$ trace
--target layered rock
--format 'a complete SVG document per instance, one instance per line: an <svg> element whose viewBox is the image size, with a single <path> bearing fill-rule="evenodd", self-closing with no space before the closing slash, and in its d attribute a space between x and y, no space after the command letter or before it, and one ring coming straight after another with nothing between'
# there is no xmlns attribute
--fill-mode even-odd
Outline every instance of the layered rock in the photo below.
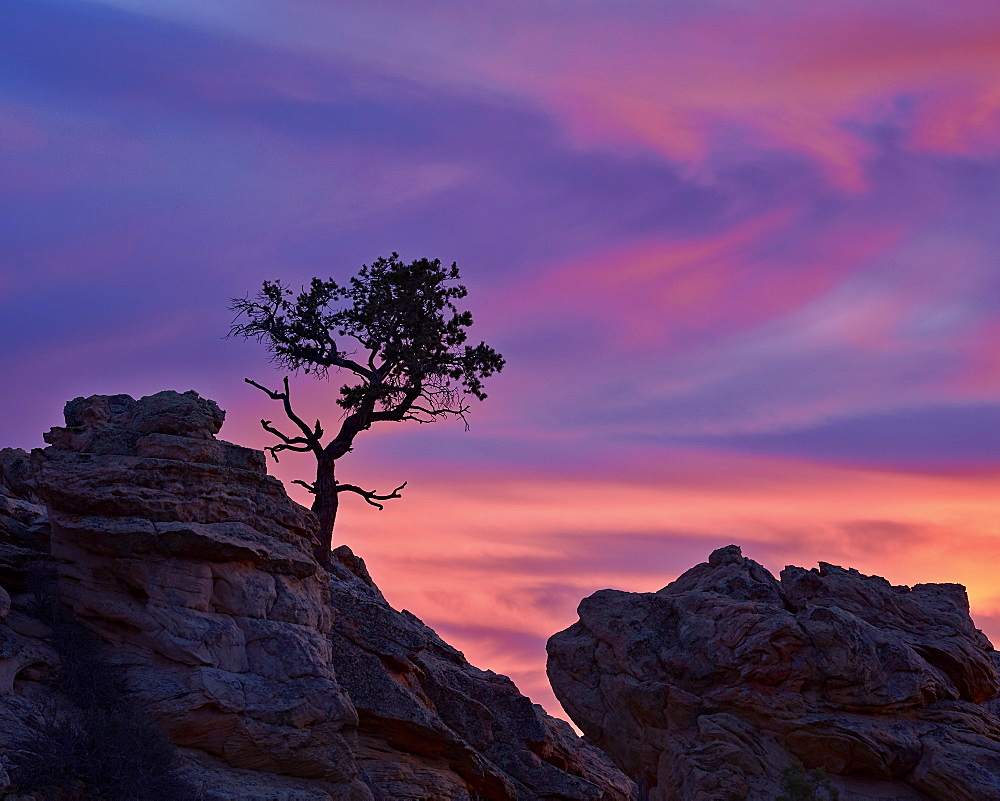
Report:
<svg viewBox="0 0 1000 801"><path fill-rule="evenodd" d="M2 449L0 453L0 743L8 759L0 762L0 798L9 786L9 756L38 734L54 701L49 681L58 667L59 658L51 644L51 631L32 614L30 597L26 592L32 574L51 561L48 551L48 532L45 509L24 482L30 475L28 453L13 449Z"/></svg>
<svg viewBox="0 0 1000 801"><path fill-rule="evenodd" d="M352 750L358 716L330 667L328 578L311 557L317 529L312 514L288 499L279 481L267 475L262 453L214 439L224 417L217 405L192 393L165 392L136 401L126 395L72 400L66 407L66 427L53 429L44 436L50 447L33 454L33 485L48 508L52 554L57 566L59 596L81 622L100 637L127 668L128 684L178 747L199 764L192 774L220 765L257 772L257 798L302 791L304 781L322 797L359 799L371 797L357 772ZM218 772L210 792L217 797L234 798Z"/></svg>
<svg viewBox="0 0 1000 801"><path fill-rule="evenodd" d="M951 584L893 586L883 579L821 562L819 569L785 568L779 580L730 545L656 593L598 592L579 604L580 621L550 639L548 670L555 693L579 728L639 784L643 798L667 801L770 801L781 792L783 770L794 761L825 770L845 800L878 798L994 801L1000 799L999 655L972 622L964 588Z"/></svg>
<svg viewBox="0 0 1000 801"><path fill-rule="evenodd" d="M391 609L371 579L363 563L344 545L334 551L331 567L333 663L340 683L347 689L360 717L358 759L366 775L391 799L562 799L578 801L613 801L632 798L635 789L600 750L583 743L566 723L550 717L520 693L508 677L476 668L412 614Z"/></svg>
<svg viewBox="0 0 1000 801"><path fill-rule="evenodd" d="M32 618L29 565L49 561L54 565L57 597L74 618L96 635L109 657L123 667L131 695L159 722L178 751L181 771L194 796L203 799L587 799L629 799L632 784L599 753L529 703L506 678L475 669L412 616L389 608L357 558L344 549L328 573L313 557L319 546L315 516L288 498L279 481L267 475L263 453L215 439L225 417L216 404L193 393L163 392L137 401L126 395L79 398L66 405L66 425L45 435L49 447L32 453L10 452L0 463L0 584L16 596L7 631L20 639L0 655L0 708L0 736L30 716L41 728L47 705L60 704L54 678L62 668L45 623ZM18 761L11 737L3 737L0 753L8 763Z"/></svg>
<svg viewBox="0 0 1000 801"><path fill-rule="evenodd" d="M46 558L49 550L49 530L44 506L28 484L31 474L30 457L24 450L5 448L0 450L0 585L15 591L23 590L28 567L39 560Z"/></svg>

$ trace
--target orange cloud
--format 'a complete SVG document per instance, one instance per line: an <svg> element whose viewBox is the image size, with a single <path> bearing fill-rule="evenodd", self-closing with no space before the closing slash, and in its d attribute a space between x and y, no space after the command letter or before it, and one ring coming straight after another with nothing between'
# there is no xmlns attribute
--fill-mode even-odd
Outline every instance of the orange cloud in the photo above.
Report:
<svg viewBox="0 0 1000 801"><path fill-rule="evenodd" d="M1000 472L937 473L826 465L797 459L663 450L634 459L628 475L582 464L570 475L441 468L411 474L405 499L389 505L380 513L347 499L335 537L363 556L393 605L408 609L443 632L471 661L512 675L538 700L555 709L544 679L544 639L573 622L577 601L601 587L654 592L721 545L733 543L777 573L786 563L810 566L823 559L887 577L892 583L957 582L967 585L974 614L981 613L989 635L999 642L1000 591L992 568L1000 557ZM385 484L384 467L358 462L351 477L374 485Z"/></svg>

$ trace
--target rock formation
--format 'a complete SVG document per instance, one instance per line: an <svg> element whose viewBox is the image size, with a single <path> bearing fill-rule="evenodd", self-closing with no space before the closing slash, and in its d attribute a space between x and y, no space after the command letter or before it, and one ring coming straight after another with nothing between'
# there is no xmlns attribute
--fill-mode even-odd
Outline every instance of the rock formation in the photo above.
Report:
<svg viewBox="0 0 1000 801"><path fill-rule="evenodd" d="M44 738L47 724L66 706L66 650L60 651L57 626L38 611L40 591L30 576L49 564L50 590L61 611L94 635L106 658L121 670L131 700L158 722L176 748L177 772L191 798L205 801L331 799L572 799L576 801L617 801L632 798L635 786L598 751L521 695L508 678L475 668L412 615L389 607L359 559L342 546L327 572L315 560L317 522L311 512L288 499L279 481L267 475L263 453L215 439L225 416L215 403L189 393L163 392L137 401L126 395L77 398L66 406L66 426L48 432L44 451L0 451L0 786L16 796L10 777Z"/></svg>
<svg viewBox="0 0 1000 801"><path fill-rule="evenodd" d="M639 785L641 798L668 801L771 801L781 793L782 771L793 761L824 770L845 799L938 799L942 801L1000 801L1000 658L986 637L973 626L964 587L952 584L892 586L886 580L821 562L819 569L785 568L779 580L729 545L655 594L601 590L580 603L578 622L550 639L548 673L556 694L578 727Z"/></svg>
<svg viewBox="0 0 1000 801"><path fill-rule="evenodd" d="M339 682L348 692L360 716L357 758L367 777L391 799L632 799L635 787L611 763L604 753L580 740L567 723L550 717L518 692L510 678L471 667L462 654L447 644L411 613L392 610L370 578L362 561L344 545L334 551L331 567L333 661Z"/></svg>

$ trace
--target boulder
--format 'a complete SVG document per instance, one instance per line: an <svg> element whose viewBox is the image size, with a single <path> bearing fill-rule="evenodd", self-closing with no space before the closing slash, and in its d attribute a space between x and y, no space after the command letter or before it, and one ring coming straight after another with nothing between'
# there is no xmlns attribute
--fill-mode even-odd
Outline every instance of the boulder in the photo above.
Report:
<svg viewBox="0 0 1000 801"><path fill-rule="evenodd" d="M884 798L1000 801L1000 719L996 700L1000 687L997 653L971 620L965 589L952 583L894 587L884 579L821 562L819 569L786 568L779 579L729 545L654 594L601 590L579 604L579 622L549 639L548 673L557 696L586 737L607 752L650 801L769 801L781 793L783 771L793 762L824 769L844 799Z"/></svg>

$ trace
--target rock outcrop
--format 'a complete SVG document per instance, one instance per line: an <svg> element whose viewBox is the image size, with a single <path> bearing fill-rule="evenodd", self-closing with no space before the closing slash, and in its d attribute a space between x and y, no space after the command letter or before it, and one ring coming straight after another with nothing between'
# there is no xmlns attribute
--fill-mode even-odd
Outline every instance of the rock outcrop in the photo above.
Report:
<svg viewBox="0 0 1000 801"><path fill-rule="evenodd" d="M550 639L548 670L555 693L579 728L639 784L642 799L669 801L770 801L781 793L783 769L796 760L811 768L823 767L843 799L938 799L942 801L1000 801L1000 657L970 618L965 588L952 584L893 586L883 579L821 562L819 569L786 568L778 579L730 545L656 593L597 592L579 604L579 622Z"/></svg>
<svg viewBox="0 0 1000 801"><path fill-rule="evenodd" d="M601 751L581 741L566 723L550 717L518 692L510 678L475 668L411 613L392 610L370 578L363 563L344 545L334 551L331 567L333 661L340 684L346 688L359 714L359 765L388 799L568 799L591 801L633 798L634 788Z"/></svg>
<svg viewBox="0 0 1000 801"><path fill-rule="evenodd" d="M66 426L49 431L45 450L0 452L0 740L0 764L15 769L65 698L58 677L66 670L51 627L39 616L31 569L48 564L55 577L52 591L64 611L95 635L108 658L122 670L130 697L159 723L176 749L178 770L192 799L352 799L559 799L617 801L631 798L635 787L602 754L529 702L506 677L476 669L413 616L389 607L362 564L347 548L338 549L329 572L316 563L317 527L314 515L288 498L280 482L267 475L263 453L215 439L225 416L215 403L189 393L164 392L137 401L126 395L79 398L66 405Z"/></svg>

